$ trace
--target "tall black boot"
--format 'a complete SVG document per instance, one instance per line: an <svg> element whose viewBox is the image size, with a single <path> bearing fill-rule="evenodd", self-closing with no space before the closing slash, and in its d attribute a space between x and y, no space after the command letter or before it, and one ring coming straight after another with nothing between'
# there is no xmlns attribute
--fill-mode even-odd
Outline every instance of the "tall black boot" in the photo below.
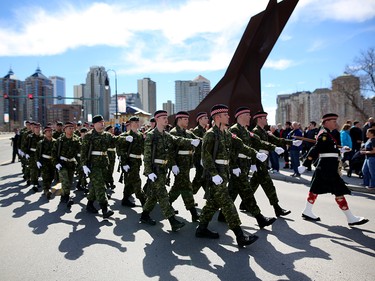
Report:
<svg viewBox="0 0 375 281"><path fill-rule="evenodd" d="M86 208L86 212L87 211L91 213L95 213L94 214L98 213L98 210L96 209L94 205L94 201L88 200Z"/></svg>
<svg viewBox="0 0 375 281"><path fill-rule="evenodd" d="M173 233L174 232L175 232L179 230L184 226L185 226L185 223L183 222L178 221L175 217L176 216L172 216L169 218L168 219L171 225Z"/></svg>
<svg viewBox="0 0 375 281"><path fill-rule="evenodd" d="M207 228L208 226L208 224L206 223L200 223L196 230L195 236L199 238L206 238L213 239L217 239L219 238L219 234L216 232L211 231Z"/></svg>
<svg viewBox="0 0 375 281"><path fill-rule="evenodd" d="M156 221L152 219L149 215L149 212L145 211L143 211L141 215L140 221L141 223L145 223L151 225L155 225L156 223Z"/></svg>
<svg viewBox="0 0 375 281"><path fill-rule="evenodd" d="M114 214L114 212L110 209L108 207L108 203L100 203L100 206L102 210L103 216L103 218L108 218Z"/></svg>
<svg viewBox="0 0 375 281"><path fill-rule="evenodd" d="M273 205L275 213L277 217L284 216L285 216L291 213L291 211L290 210L286 210L282 208L277 204L279 203L277 203Z"/></svg>
<svg viewBox="0 0 375 281"><path fill-rule="evenodd" d="M256 220L257 220L258 224L261 229L272 224L276 221L276 218L273 218L265 217L261 214L259 214L255 216Z"/></svg>
<svg viewBox="0 0 375 281"><path fill-rule="evenodd" d="M199 220L199 214L197 212L196 208L194 207L188 210L190 211L192 217L192 221L194 222L198 222Z"/></svg>
<svg viewBox="0 0 375 281"><path fill-rule="evenodd" d="M237 243L239 247L242 247L246 245L249 245L255 242L258 238L258 236L250 234L249 236L245 235L242 230L240 226L238 226L232 229L232 230L236 236Z"/></svg>

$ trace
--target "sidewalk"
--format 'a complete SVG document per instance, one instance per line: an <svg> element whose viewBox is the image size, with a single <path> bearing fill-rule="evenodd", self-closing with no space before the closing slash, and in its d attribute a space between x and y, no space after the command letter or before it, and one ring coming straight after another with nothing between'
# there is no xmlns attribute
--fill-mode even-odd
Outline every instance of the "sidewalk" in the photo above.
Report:
<svg viewBox="0 0 375 281"><path fill-rule="evenodd" d="M270 172L271 179L294 183L303 184L309 186L314 172L315 167L312 166L313 171L306 171L299 177L292 177L293 171L292 169L284 169L284 161L280 158L280 168L279 173L274 173ZM363 183L363 179L360 179L357 174L353 173L351 177L347 177L347 170L342 170L342 178L348 185L349 189L353 191L367 193L371 194L375 194L375 190L370 190L361 185Z"/></svg>

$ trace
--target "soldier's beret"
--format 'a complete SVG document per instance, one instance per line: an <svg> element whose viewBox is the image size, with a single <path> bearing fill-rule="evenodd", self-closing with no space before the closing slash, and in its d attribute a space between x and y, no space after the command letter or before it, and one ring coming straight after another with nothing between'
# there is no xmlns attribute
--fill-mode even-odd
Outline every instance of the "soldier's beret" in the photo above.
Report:
<svg viewBox="0 0 375 281"><path fill-rule="evenodd" d="M130 117L128 121L131 122L135 122L139 121L139 117L135 116L131 116L133 117Z"/></svg>
<svg viewBox="0 0 375 281"><path fill-rule="evenodd" d="M64 127L65 128L70 127L74 127L74 126L73 122L67 121L69 122L65 122Z"/></svg>
<svg viewBox="0 0 375 281"><path fill-rule="evenodd" d="M108 131L114 127L110 125L108 125L105 129L105 131Z"/></svg>
<svg viewBox="0 0 375 281"><path fill-rule="evenodd" d="M212 118L215 114L222 113L227 113L228 111L228 106L221 104L218 104L214 105L211 109L211 111L210 114Z"/></svg>
<svg viewBox="0 0 375 281"><path fill-rule="evenodd" d="M156 123L154 122L156 122L154 117L153 116L150 120L150 122Z"/></svg>
<svg viewBox="0 0 375 281"><path fill-rule="evenodd" d="M94 124L98 122L105 120L104 119L102 115L95 115L92 120L93 125Z"/></svg>
<svg viewBox="0 0 375 281"><path fill-rule="evenodd" d="M80 129L80 132L83 133L87 132L89 130L85 127L84 127Z"/></svg>
<svg viewBox="0 0 375 281"><path fill-rule="evenodd" d="M242 114L247 113L251 114L250 113L250 109L247 107L240 107L236 110L235 114L235 118L236 118Z"/></svg>
<svg viewBox="0 0 375 281"><path fill-rule="evenodd" d="M263 111L258 111L253 117L253 119L255 119L263 117L267 117L268 113L267 113Z"/></svg>
<svg viewBox="0 0 375 281"><path fill-rule="evenodd" d="M37 122L33 121L30 121L29 124L31 125L33 125Z"/></svg>
<svg viewBox="0 0 375 281"><path fill-rule="evenodd" d="M205 112L199 112L196 116L196 121L198 122L200 118L207 117L208 117L207 113Z"/></svg>
<svg viewBox="0 0 375 281"><path fill-rule="evenodd" d="M30 121L27 120L26 122L25 120L25 124L30 124Z"/></svg>
<svg viewBox="0 0 375 281"><path fill-rule="evenodd" d="M63 123L59 121L55 124L58 126L63 126Z"/></svg>
<svg viewBox="0 0 375 281"><path fill-rule="evenodd" d="M163 110L159 110L154 113L154 118L158 118L163 116L167 116L167 111Z"/></svg>
<svg viewBox="0 0 375 281"><path fill-rule="evenodd" d="M180 118L189 118L189 113L185 111L180 111L176 114L175 119Z"/></svg>
<svg viewBox="0 0 375 281"><path fill-rule="evenodd" d="M46 126L45 128L44 126L43 132L48 131L52 131L52 127L50 126Z"/></svg>
<svg viewBox="0 0 375 281"><path fill-rule="evenodd" d="M323 114L322 121L323 122L330 120L337 120L338 116L337 114L333 113L329 113L324 115Z"/></svg>
<svg viewBox="0 0 375 281"><path fill-rule="evenodd" d="M40 123L36 122L35 121L33 125L37 127L40 127L42 125Z"/></svg>

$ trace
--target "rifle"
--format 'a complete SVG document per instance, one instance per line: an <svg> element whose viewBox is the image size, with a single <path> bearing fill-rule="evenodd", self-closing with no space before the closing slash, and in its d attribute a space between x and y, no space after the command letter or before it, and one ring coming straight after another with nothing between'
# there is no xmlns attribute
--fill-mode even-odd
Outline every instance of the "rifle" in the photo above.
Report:
<svg viewBox="0 0 375 281"><path fill-rule="evenodd" d="M121 172L119 180L120 183L123 183L124 177L125 174L123 168L121 167L125 164L123 163L122 162L122 157L118 167L118 171L119 173L121 169ZM131 142L128 147L126 155L127 157L128 160L129 158L129 157L131 150L133 142Z"/></svg>
<svg viewBox="0 0 375 281"><path fill-rule="evenodd" d="M294 138L308 142L313 143L315 144L317 141L313 139L303 137L299 136L293 136ZM337 146L338 148L342 148L344 146L338 145ZM348 150L346 151L348 152L352 151L350 150L352 149Z"/></svg>
<svg viewBox="0 0 375 281"><path fill-rule="evenodd" d="M205 191L206 192L204 197L207 199L211 198L210 197L210 187L212 184L212 178L208 170L206 169L204 169L203 173L204 181L204 185L203 187ZM217 156L219 144L219 134L216 132L214 132L215 136L215 141L212 156L214 162L214 164ZM220 127L221 123L219 126L219 131L220 129Z"/></svg>

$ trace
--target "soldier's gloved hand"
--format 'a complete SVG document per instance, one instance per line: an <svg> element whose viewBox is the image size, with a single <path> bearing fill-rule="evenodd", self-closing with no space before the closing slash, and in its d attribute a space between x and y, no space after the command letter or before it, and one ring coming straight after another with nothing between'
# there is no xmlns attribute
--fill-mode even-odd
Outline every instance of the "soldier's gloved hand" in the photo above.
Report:
<svg viewBox="0 0 375 281"><path fill-rule="evenodd" d="M91 174L91 171L85 164L82 168L84 172L84 173L86 176L87 178L90 172Z"/></svg>
<svg viewBox="0 0 375 281"><path fill-rule="evenodd" d="M61 171L59 170L63 167L62 166L59 162L58 164L55 165L57 166L55 166L58 171Z"/></svg>
<svg viewBox="0 0 375 281"><path fill-rule="evenodd" d="M239 177L240 173L241 173L241 169L239 168L235 168L237 169L233 169L232 172L235 176Z"/></svg>
<svg viewBox="0 0 375 281"><path fill-rule="evenodd" d="M259 151L256 155L256 157L259 161L264 162L267 158L267 154L260 152Z"/></svg>
<svg viewBox="0 0 375 281"><path fill-rule="evenodd" d="M28 159L31 157L27 154L25 154L25 158Z"/></svg>
<svg viewBox="0 0 375 281"><path fill-rule="evenodd" d="M197 147L199 145L200 141L199 139L193 139L191 142L191 144L195 147Z"/></svg>
<svg viewBox="0 0 375 281"><path fill-rule="evenodd" d="M284 149L281 147L276 147L274 151L279 155L283 153L284 153Z"/></svg>
<svg viewBox="0 0 375 281"><path fill-rule="evenodd" d="M302 145L302 140L293 140L293 144L294 146L298 146Z"/></svg>
<svg viewBox="0 0 375 281"><path fill-rule="evenodd" d="M130 136L126 136L125 138L127 142L132 142L133 141L133 137L129 135Z"/></svg>
<svg viewBox="0 0 375 281"><path fill-rule="evenodd" d="M301 174L305 172L306 171L306 167L302 165L301 165L297 168L299 173Z"/></svg>
<svg viewBox="0 0 375 281"><path fill-rule="evenodd" d="M216 175L212 177L212 181L216 184L214 185L220 185L223 181L222 177L220 175Z"/></svg>
<svg viewBox="0 0 375 281"><path fill-rule="evenodd" d="M257 169L256 165L251 165L250 168L251 173L252 172L256 172L257 170Z"/></svg>
<svg viewBox="0 0 375 281"><path fill-rule="evenodd" d="M36 162L36 163L39 170L42 166L42 165L39 161Z"/></svg>
<svg viewBox="0 0 375 281"><path fill-rule="evenodd" d="M128 165L124 165L123 168L124 171L127 172L130 170L130 166Z"/></svg>
<svg viewBox="0 0 375 281"><path fill-rule="evenodd" d="M18 155L22 157L24 156L24 154L22 150L20 149L18 149Z"/></svg>
<svg viewBox="0 0 375 281"><path fill-rule="evenodd" d="M148 175L148 177L152 182L156 182L155 181L157 178L156 174L154 173L152 173Z"/></svg>
<svg viewBox="0 0 375 281"><path fill-rule="evenodd" d="M349 152L351 150L350 147L346 146L344 146L340 148L340 152L343 153Z"/></svg>
<svg viewBox="0 0 375 281"><path fill-rule="evenodd" d="M178 166L177 165L173 165L175 166L172 166L172 171L174 175L178 175L180 171Z"/></svg>

